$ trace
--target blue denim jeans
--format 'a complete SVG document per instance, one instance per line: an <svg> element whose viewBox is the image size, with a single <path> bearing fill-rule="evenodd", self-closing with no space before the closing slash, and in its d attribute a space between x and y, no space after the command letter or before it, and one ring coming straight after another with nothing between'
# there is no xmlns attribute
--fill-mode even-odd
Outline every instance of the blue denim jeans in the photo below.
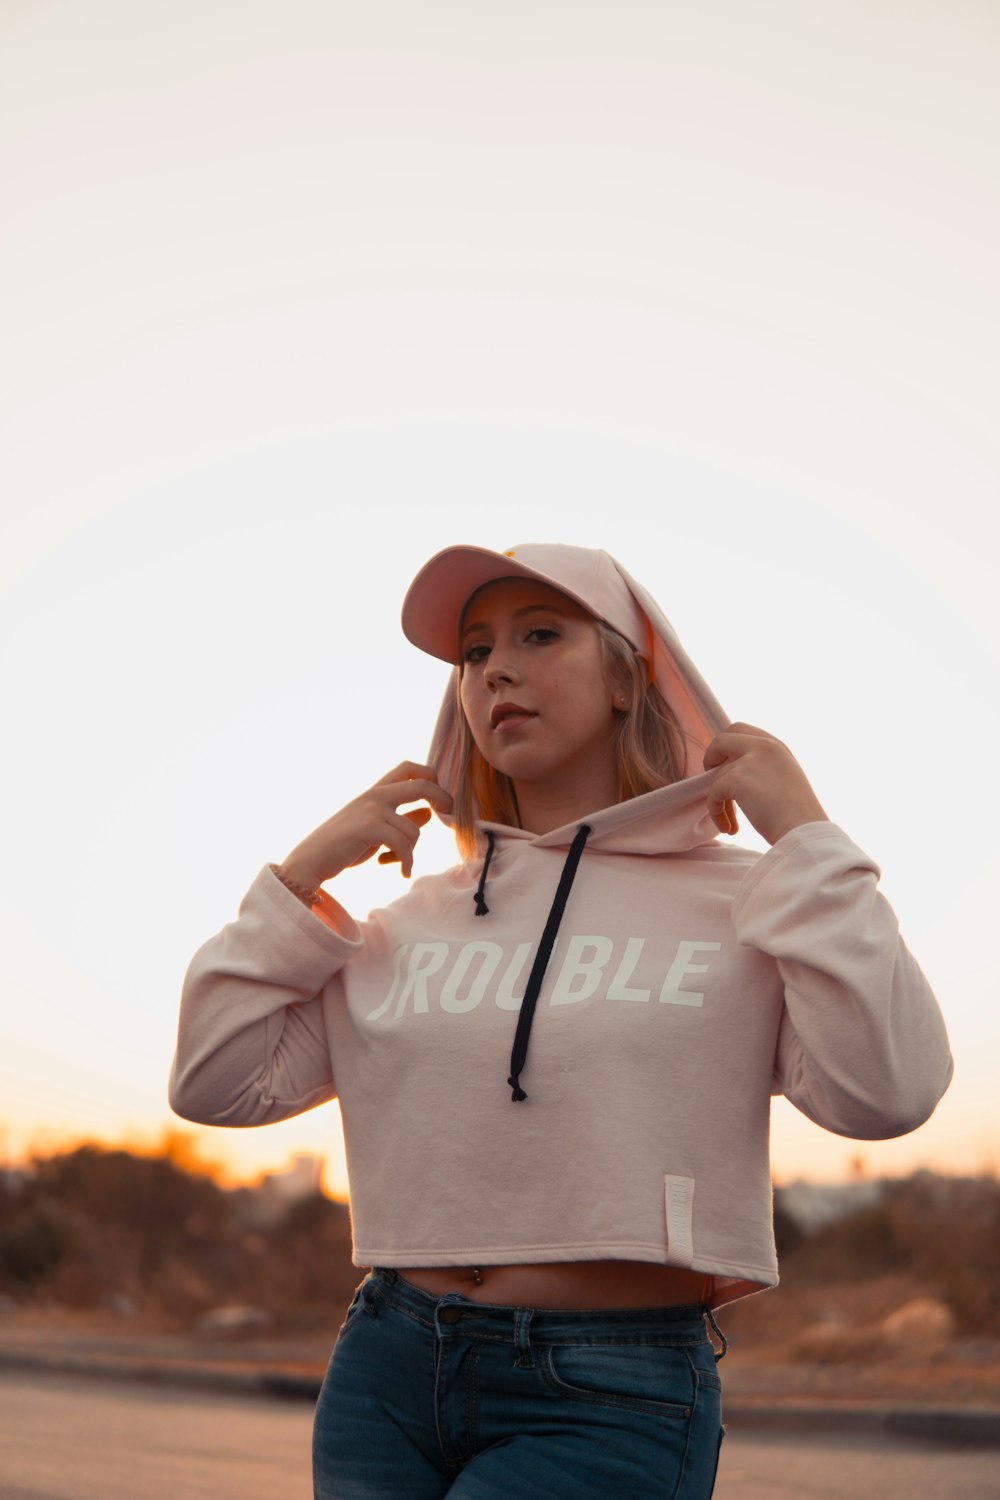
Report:
<svg viewBox="0 0 1000 1500"><path fill-rule="evenodd" d="M375 1267L359 1286L339 1333L317 1404L313 1440L314 1495L320 1500L531 1500L710 1500L721 1441L721 1386L702 1308L696 1306L619 1310L556 1311L475 1303L454 1292L437 1298L409 1284L395 1271Z"/></svg>

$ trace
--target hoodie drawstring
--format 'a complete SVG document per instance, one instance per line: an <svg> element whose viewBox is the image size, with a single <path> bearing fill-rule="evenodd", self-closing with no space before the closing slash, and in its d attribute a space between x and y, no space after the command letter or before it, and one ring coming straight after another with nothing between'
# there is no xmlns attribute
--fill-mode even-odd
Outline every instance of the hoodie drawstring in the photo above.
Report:
<svg viewBox="0 0 1000 1500"><path fill-rule="evenodd" d="M484 899L487 874L494 851L495 839L492 830L487 830L488 847L481 873L478 887L474 894L476 905L475 916L488 915L489 909Z"/></svg>
<svg viewBox="0 0 1000 1500"><path fill-rule="evenodd" d="M511 1073L507 1080L512 1089L512 1101L521 1102L528 1097L520 1086L520 1073L525 1064L529 1036L537 999L581 855L591 828L586 824L580 825L568 852L530 974L524 997L520 1008L511 1058Z"/></svg>

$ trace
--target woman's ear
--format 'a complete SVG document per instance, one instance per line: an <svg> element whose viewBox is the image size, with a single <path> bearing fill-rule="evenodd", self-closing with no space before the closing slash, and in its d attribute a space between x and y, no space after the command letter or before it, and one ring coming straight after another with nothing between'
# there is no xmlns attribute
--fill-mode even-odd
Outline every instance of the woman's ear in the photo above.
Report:
<svg viewBox="0 0 1000 1500"><path fill-rule="evenodd" d="M609 683L612 695L612 704L615 710L622 712L626 711L632 703L632 684L628 682L620 664L616 663L609 675Z"/></svg>
<svg viewBox="0 0 1000 1500"><path fill-rule="evenodd" d="M609 692L613 709L617 712L624 713L632 709L636 700L636 693L641 690L641 678L637 671L635 654L632 647L619 635L601 621L597 627L602 642L603 652L604 679Z"/></svg>

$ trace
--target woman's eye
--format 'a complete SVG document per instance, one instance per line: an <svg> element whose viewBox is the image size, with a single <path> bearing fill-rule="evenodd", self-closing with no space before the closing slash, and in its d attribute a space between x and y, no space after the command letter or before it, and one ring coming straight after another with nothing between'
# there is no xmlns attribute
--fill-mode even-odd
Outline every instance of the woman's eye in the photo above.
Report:
<svg viewBox="0 0 1000 1500"><path fill-rule="evenodd" d="M463 653L463 661L469 665L475 665L484 661L489 652L489 648L484 645L474 645L465 649Z"/></svg>
<svg viewBox="0 0 1000 1500"><path fill-rule="evenodd" d="M543 643L553 640L558 639L558 631L548 627L533 627L527 634L526 638L530 640L534 639Z"/></svg>

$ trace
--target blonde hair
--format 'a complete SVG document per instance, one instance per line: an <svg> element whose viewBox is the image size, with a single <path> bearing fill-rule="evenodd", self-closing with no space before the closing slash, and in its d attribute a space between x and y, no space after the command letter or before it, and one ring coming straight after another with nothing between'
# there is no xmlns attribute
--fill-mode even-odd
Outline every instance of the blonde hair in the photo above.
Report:
<svg viewBox="0 0 1000 1500"><path fill-rule="evenodd" d="M684 773L685 759L681 734L672 711L655 684L647 680L646 665L625 637L603 621L593 620L601 646L602 663L606 680L625 696L626 708L614 711L612 737L619 803L680 780ZM517 827L521 826L515 788L509 777L493 768L477 748L461 705L461 667L455 677L456 745L456 779L452 825L462 855L472 857L476 846L475 819Z"/></svg>

